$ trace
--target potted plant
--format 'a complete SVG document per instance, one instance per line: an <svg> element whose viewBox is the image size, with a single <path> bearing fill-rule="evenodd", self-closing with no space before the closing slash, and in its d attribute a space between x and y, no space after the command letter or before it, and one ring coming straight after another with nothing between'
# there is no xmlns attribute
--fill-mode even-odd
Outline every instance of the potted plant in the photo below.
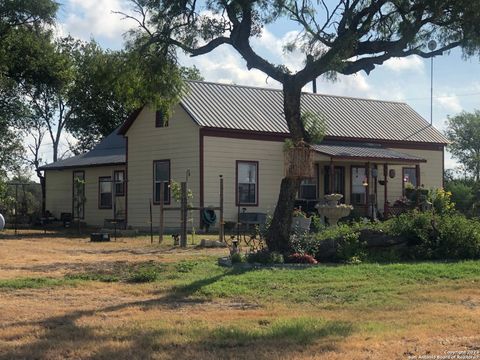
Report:
<svg viewBox="0 0 480 360"><path fill-rule="evenodd" d="M295 232L308 232L310 228L311 220L311 218L307 217L307 214L300 209L302 208L295 208L293 212L292 227L293 228Z"/></svg>

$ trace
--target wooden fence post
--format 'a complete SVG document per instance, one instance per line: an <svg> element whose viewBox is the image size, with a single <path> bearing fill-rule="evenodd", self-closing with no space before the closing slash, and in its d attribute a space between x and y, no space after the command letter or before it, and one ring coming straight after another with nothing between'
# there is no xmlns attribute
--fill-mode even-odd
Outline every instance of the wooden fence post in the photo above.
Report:
<svg viewBox="0 0 480 360"><path fill-rule="evenodd" d="M149 205L149 212L150 218L149 216L150 224L150 230L151 244L153 244L153 224L152 207L152 200L150 200Z"/></svg>
<svg viewBox="0 0 480 360"><path fill-rule="evenodd" d="M219 241L222 242L225 240L224 237L224 211L223 207L224 199L224 182L223 175L220 175L220 205L220 213L219 226L220 224L219 231Z"/></svg>
<svg viewBox="0 0 480 360"><path fill-rule="evenodd" d="M164 182L160 182L160 186L159 203L160 201L159 208L159 244L163 242L164 222L164 188L165 184Z"/></svg>
<svg viewBox="0 0 480 360"><path fill-rule="evenodd" d="M186 247L187 245L187 183L182 181L181 186L181 236L180 243L181 247Z"/></svg>

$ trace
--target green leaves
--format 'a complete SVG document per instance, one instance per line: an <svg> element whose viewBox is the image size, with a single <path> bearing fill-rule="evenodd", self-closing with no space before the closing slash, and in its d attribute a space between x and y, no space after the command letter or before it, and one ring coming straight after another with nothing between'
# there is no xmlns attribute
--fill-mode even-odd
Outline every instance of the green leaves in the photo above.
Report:
<svg viewBox="0 0 480 360"><path fill-rule="evenodd" d="M452 142L448 147L454 158L458 160L465 168L469 172L474 176L477 181L480 180L480 110L476 110L472 113L463 112L453 117L448 117L448 126L446 132L446 136Z"/></svg>

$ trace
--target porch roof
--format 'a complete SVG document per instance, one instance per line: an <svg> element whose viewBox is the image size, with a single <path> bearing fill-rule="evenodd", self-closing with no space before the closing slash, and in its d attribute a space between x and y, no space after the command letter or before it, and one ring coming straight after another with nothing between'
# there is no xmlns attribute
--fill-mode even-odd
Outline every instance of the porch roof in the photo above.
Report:
<svg viewBox="0 0 480 360"><path fill-rule="evenodd" d="M333 159L337 159L374 160L402 162L414 163L425 162L427 161L420 157L404 153L388 148L386 148L379 144L363 143L354 144L350 143L332 142L323 142L320 144L315 144L311 145L314 151L329 156Z"/></svg>

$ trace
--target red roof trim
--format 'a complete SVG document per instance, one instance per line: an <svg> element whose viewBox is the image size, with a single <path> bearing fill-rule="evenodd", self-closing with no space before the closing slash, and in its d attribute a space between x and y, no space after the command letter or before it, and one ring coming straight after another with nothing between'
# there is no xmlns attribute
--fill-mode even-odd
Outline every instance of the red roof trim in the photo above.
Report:
<svg viewBox="0 0 480 360"><path fill-rule="evenodd" d="M143 105L142 107L138 108L132 112L120 128L118 132L118 134L123 135L127 134L126 133L134 122L142 110L143 109Z"/></svg>

